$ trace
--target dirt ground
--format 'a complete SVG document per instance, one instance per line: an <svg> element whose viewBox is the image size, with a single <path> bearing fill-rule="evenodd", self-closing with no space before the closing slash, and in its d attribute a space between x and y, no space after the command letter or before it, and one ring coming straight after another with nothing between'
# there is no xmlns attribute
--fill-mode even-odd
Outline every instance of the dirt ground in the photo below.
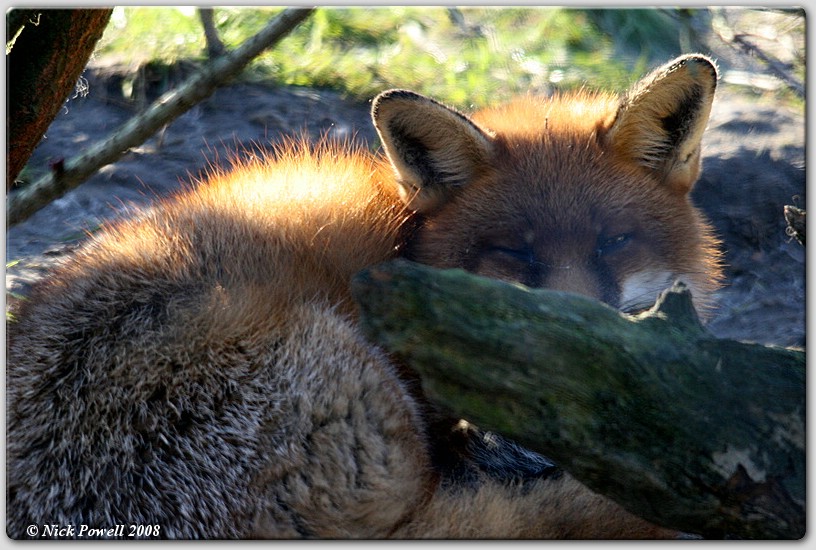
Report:
<svg viewBox="0 0 816 550"><path fill-rule="evenodd" d="M804 110L799 111L733 93L723 93L717 98L704 145L704 172L692 196L711 219L725 245L728 284L718 293L719 307L708 326L718 336L770 344L805 347L805 249L785 233L783 206L789 204L805 208ZM325 133L374 141L375 135L369 120L369 104L349 101L330 91L237 84L221 89L141 146L128 152L120 161L103 169L86 183L36 213L25 222L7 229L7 263L6 282L8 296L24 295L32 282L43 275L48 266L70 254L86 233L113 216L124 215L178 188L180 184L201 173L210 164L223 164L237 148L246 151L265 146L294 130L304 129L315 137ZM117 94L116 81L86 74L91 92L85 98L71 98L32 157L31 166L45 171L50 163L75 154L118 127L133 114L133 107Z"/></svg>

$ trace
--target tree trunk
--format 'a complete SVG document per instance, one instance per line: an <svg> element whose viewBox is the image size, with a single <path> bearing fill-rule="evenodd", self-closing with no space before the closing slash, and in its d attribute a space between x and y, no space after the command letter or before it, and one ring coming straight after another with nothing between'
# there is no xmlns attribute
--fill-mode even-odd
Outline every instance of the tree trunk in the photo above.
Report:
<svg viewBox="0 0 816 550"><path fill-rule="evenodd" d="M257 34L232 51L213 60L177 89L168 92L159 98L144 112L132 118L113 134L87 148L82 154L65 160L59 168L8 197L7 222L9 226L21 222L42 207L75 187L100 168L117 160L131 148L140 144L158 130L212 94L214 90L234 76L259 54L279 41L312 12L314 8L287 8Z"/></svg>
<svg viewBox="0 0 816 550"><path fill-rule="evenodd" d="M15 33L23 27L7 56L7 88L8 100L7 123L7 191L12 185L52 121L75 86L111 16L112 9L15 9L7 15L7 31Z"/></svg>
<svg viewBox="0 0 816 550"><path fill-rule="evenodd" d="M215 58L225 54L227 51L217 32L214 21L214 8L198 8L198 12L205 34L208 56L211 58Z"/></svg>
<svg viewBox="0 0 816 550"><path fill-rule="evenodd" d="M714 538L801 538L805 533L805 352L718 339L709 334L698 321L687 290L675 289L665 294L651 311L633 318L585 297L552 291L528 289L455 270L443 271L399 260L366 270L354 280L354 291L361 308L363 326L372 338L419 371L427 396L457 415L515 440L551 458L592 489L615 500L631 512L663 526Z"/></svg>

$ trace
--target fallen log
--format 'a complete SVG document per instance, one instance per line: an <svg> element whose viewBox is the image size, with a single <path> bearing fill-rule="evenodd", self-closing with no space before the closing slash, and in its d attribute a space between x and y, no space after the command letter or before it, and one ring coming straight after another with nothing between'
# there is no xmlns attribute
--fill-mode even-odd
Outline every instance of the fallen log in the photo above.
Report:
<svg viewBox="0 0 816 550"><path fill-rule="evenodd" d="M680 285L663 294L652 310L633 317L582 296L547 290L534 290L453 270L439 270L400 260L368 269L355 278L353 287L367 335L419 371L427 397L484 429L493 430L551 458L592 489L611 498L633 513L656 523L709 538L798 539L805 534L805 352L715 338L700 324L686 288Z"/></svg>

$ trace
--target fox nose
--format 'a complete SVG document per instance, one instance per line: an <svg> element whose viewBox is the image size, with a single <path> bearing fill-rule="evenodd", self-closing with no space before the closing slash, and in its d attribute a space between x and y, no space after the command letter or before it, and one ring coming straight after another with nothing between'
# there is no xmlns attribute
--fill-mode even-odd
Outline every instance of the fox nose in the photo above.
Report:
<svg viewBox="0 0 816 550"><path fill-rule="evenodd" d="M580 294L606 303L617 308L617 294L614 290L614 284L606 280L603 274L589 268L578 264L565 264L563 265L552 265L547 270L546 276L542 278L541 287L549 289Z"/></svg>
<svg viewBox="0 0 816 550"><path fill-rule="evenodd" d="M549 266L547 276L542 282L542 286L549 289L577 293L592 297L599 298L597 294L597 284L585 269L576 268L572 265L559 265L555 266Z"/></svg>

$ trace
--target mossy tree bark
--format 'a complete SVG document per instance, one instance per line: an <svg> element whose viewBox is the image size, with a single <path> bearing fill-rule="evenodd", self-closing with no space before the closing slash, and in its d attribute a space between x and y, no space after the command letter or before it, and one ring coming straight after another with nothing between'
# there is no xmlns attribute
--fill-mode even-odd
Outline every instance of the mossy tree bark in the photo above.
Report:
<svg viewBox="0 0 816 550"><path fill-rule="evenodd" d="M713 538L800 538L805 532L805 352L716 339L698 321L687 290L678 287L663 295L653 310L633 318L584 297L546 290L533 290L456 271L441 271L402 260L368 269L354 280L354 290L367 334L420 372L426 396L462 417L511 438L551 458L592 489L607 496L639 516L664 526Z"/></svg>
<svg viewBox="0 0 816 550"><path fill-rule="evenodd" d="M111 16L112 9L13 9L7 15L7 30L10 41L19 32L7 56L8 107L7 118L7 190L9 190L57 113L73 90Z"/></svg>

